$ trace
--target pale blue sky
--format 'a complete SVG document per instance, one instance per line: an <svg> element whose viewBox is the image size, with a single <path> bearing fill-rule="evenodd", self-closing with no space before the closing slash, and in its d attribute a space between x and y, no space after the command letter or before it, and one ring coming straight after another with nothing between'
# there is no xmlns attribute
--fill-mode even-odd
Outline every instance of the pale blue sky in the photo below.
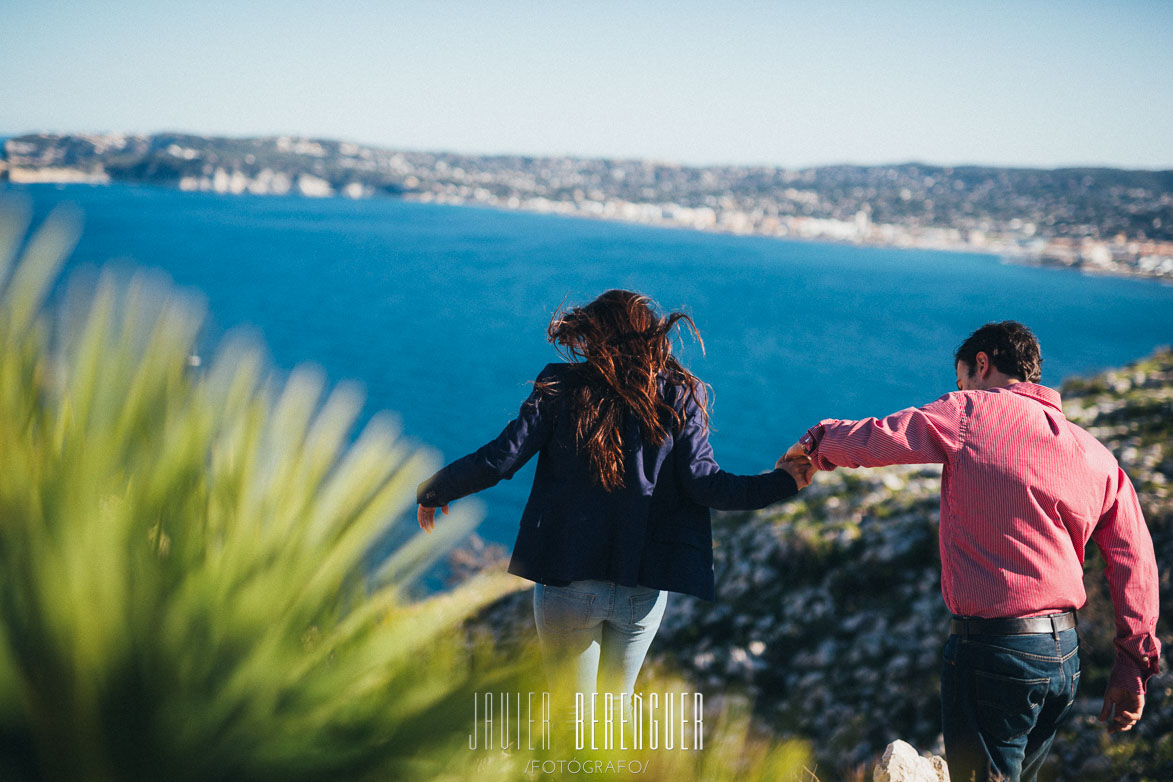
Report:
<svg viewBox="0 0 1173 782"><path fill-rule="evenodd" d="M634 157L695 163L758 163L786 166L910 161L1045 166L1096 164L1142 168L1173 168L1173 2L1031 2L613 2L466 2L173 0L0 0L0 134L36 131L176 130L233 135L304 134L412 149Z"/></svg>

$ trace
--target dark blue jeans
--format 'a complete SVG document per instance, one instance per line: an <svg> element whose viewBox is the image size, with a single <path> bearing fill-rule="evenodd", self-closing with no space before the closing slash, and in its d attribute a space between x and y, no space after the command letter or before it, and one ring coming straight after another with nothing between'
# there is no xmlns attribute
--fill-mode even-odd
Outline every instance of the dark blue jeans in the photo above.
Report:
<svg viewBox="0 0 1173 782"><path fill-rule="evenodd" d="M1070 629L1054 634L950 636L944 648L941 683L942 719L947 761L953 782L996 780L1034 781L1050 749L1058 725L1067 717L1077 690L1080 673L1077 631Z"/></svg>

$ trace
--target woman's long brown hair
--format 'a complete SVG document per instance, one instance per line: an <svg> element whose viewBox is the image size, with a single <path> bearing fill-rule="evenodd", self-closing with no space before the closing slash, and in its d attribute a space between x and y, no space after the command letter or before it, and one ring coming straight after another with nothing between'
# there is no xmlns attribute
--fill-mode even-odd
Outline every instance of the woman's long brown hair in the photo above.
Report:
<svg viewBox="0 0 1173 782"><path fill-rule="evenodd" d="M663 374L668 383L681 386L685 394L695 400L707 427L709 414L696 392L701 382L671 354L671 337L674 331L679 337L680 323L685 323L704 351L703 341L690 316L681 312L659 315L649 297L626 290L609 290L587 305L556 312L548 328L548 338L567 360L578 364L577 376L567 382L542 384L542 390L554 394L569 393L578 446L586 450L592 474L607 492L624 486L624 445L622 433L625 415L630 412L637 418L643 439L657 446L664 442L670 431L679 431L685 422L683 413L665 401L658 391L658 377Z"/></svg>

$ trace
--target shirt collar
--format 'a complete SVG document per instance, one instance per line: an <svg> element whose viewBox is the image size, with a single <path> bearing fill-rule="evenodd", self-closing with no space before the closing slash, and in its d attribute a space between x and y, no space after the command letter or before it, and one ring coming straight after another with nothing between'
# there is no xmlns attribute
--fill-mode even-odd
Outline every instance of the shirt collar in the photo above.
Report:
<svg viewBox="0 0 1173 782"><path fill-rule="evenodd" d="M1059 392L1051 388L1028 382L1019 382L1003 388L1007 391L1031 398L1062 412L1061 399Z"/></svg>

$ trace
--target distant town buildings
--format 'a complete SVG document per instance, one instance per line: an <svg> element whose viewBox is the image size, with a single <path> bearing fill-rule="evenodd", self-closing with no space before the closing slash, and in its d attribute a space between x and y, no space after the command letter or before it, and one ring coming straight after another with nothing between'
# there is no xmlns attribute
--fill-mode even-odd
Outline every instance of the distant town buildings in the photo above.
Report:
<svg viewBox="0 0 1173 782"><path fill-rule="evenodd" d="M985 167L937 167L914 164L886 166L838 166L797 170L763 167L691 167L655 161L465 155L387 150L345 142L290 137L231 139L174 134L143 136L105 135L32 135L7 140L0 158L0 178L16 182L140 182L228 194L366 197L391 196L426 202L475 205L709 231L890 246L969 250L993 253L1018 261L1071 267L1090 272L1173 279L1173 173L1106 169L1004 169Z"/></svg>

